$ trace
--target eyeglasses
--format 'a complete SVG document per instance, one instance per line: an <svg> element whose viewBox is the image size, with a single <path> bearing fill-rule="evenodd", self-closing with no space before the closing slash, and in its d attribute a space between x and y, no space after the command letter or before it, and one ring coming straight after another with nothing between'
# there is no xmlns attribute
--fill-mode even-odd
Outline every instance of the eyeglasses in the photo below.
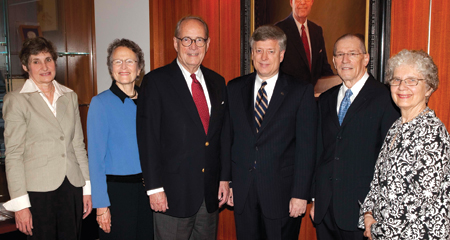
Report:
<svg viewBox="0 0 450 240"><path fill-rule="evenodd" d="M184 47L188 47L191 46L191 45L194 41L197 47L201 47L205 46L207 39L199 37L195 39L189 38L191 37L186 37L180 38L176 37L177 39L181 41L181 43Z"/></svg>
<svg viewBox="0 0 450 240"><path fill-rule="evenodd" d="M351 52L349 53L339 53L333 56L337 59L342 59L346 54L348 58L351 59L355 59L360 55L365 53L361 53Z"/></svg>
<svg viewBox="0 0 450 240"><path fill-rule="evenodd" d="M420 81L425 80L425 79L407 78L403 80L402 79L394 78L388 81L391 86L399 86L401 84L402 80L406 86L417 86L419 82Z"/></svg>
<svg viewBox="0 0 450 240"><path fill-rule="evenodd" d="M128 66L132 66L137 63L137 61L132 59L128 59L124 60L120 59L117 59L112 61L112 64L116 66L120 66L125 62L126 65Z"/></svg>

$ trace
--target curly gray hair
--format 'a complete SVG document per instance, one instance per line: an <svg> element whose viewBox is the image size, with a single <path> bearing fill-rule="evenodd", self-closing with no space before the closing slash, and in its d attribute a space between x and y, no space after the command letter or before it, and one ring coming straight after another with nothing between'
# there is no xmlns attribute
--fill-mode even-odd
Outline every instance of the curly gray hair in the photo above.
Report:
<svg viewBox="0 0 450 240"><path fill-rule="evenodd" d="M436 91L438 87L439 83L438 74L438 69L433 60L427 53L422 50L410 50L404 49L398 53L390 58L388 62L386 73L385 83L389 85L389 80L393 78L394 72L396 68L402 65L408 65L414 67L423 77L428 87L432 89L432 92Z"/></svg>

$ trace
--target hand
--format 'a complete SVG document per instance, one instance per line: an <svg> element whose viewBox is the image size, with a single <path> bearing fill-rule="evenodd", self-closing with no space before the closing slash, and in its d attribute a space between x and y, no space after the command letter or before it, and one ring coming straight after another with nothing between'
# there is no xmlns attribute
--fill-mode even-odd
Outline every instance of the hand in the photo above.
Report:
<svg viewBox="0 0 450 240"><path fill-rule="evenodd" d="M368 213L367 212L364 216L364 222L365 228L364 235L366 238L367 236L369 240L372 240L371 232L371 228L372 224L376 223L377 221L373 218L372 214Z"/></svg>
<svg viewBox="0 0 450 240"><path fill-rule="evenodd" d="M32 215L29 209L30 208L26 208L15 212L15 216L16 226L21 232L27 235L32 236L33 223L32 222Z"/></svg>
<svg viewBox="0 0 450 240"><path fill-rule="evenodd" d="M150 201L150 205L152 209L156 212L166 212L167 209L169 209L168 204L167 198L165 192L157 192L159 193L155 193L149 196Z"/></svg>
<svg viewBox="0 0 450 240"><path fill-rule="evenodd" d="M315 209L315 201L313 201L312 204L312 206L310 210L310 216L312 220L313 221L314 221L314 217L315 211L314 213Z"/></svg>
<svg viewBox="0 0 450 240"><path fill-rule="evenodd" d="M234 206L233 191L231 187L230 189L229 193L230 191L229 197L227 203L229 206Z"/></svg>
<svg viewBox="0 0 450 240"><path fill-rule="evenodd" d="M229 186L229 182L227 181L220 181L218 196L219 204L219 208L226 203L227 203L230 190Z"/></svg>
<svg viewBox="0 0 450 240"><path fill-rule="evenodd" d="M97 221L100 228L101 229L106 233L110 233L111 229L111 214L109 209L107 207L103 208L97 208Z"/></svg>
<svg viewBox="0 0 450 240"><path fill-rule="evenodd" d="M295 198L291 198L289 206L289 209L290 217L296 218L302 215L306 212L307 201L302 199Z"/></svg>
<svg viewBox="0 0 450 240"><path fill-rule="evenodd" d="M92 200L91 195L83 195L83 219L84 219L91 213L92 209Z"/></svg>

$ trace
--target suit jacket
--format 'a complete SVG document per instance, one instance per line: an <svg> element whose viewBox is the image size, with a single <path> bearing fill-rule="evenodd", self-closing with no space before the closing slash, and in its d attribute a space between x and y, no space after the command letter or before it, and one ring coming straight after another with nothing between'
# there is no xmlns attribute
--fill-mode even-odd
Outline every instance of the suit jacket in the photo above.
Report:
<svg viewBox="0 0 450 240"><path fill-rule="evenodd" d="M180 68L175 60L170 64L152 71L145 75L138 100L137 113L137 132L140 157L145 184L147 190L163 187L167 197L169 208L165 213L175 217L188 217L196 214L204 199L209 213L218 209L218 191L219 181L230 181L230 163L222 160L220 155L221 145L221 134L225 110L227 106L225 79L211 70L201 66L201 70L205 79L211 103L211 110L208 134L206 135L196 107Z"/></svg>
<svg viewBox="0 0 450 240"><path fill-rule="evenodd" d="M57 189L63 182L66 175L72 186L82 187L89 178L88 162L84 142L76 92L67 92L57 100L57 114L56 118L38 92L28 93L19 93L21 89L9 93L4 97L3 116L5 123L5 129L4 133L6 152L6 172L9 192L12 199L25 195L27 191L48 192Z"/></svg>
<svg viewBox="0 0 450 240"><path fill-rule="evenodd" d="M318 79L324 76L330 76L334 75L328 62L322 30L322 28L311 21L307 21L310 39L312 58L311 70L309 66L307 58L298 28L291 13L287 18L275 24L277 26L281 28L285 33L287 37L287 46L283 61L281 64L280 70L295 77L309 82L315 85Z"/></svg>
<svg viewBox="0 0 450 240"><path fill-rule="evenodd" d="M317 121L317 110L312 85L280 72L269 105L258 133L257 134L254 119L254 88L256 73L251 74L234 79L228 84L229 114L226 119L225 132L231 135L231 150L230 154L232 170L233 191L236 214L242 212L252 181L255 181L262 211L266 217L275 219L289 216L289 202L291 198L310 199L310 189L315 161L315 145ZM256 160L256 169L252 168Z"/></svg>
<svg viewBox="0 0 450 240"><path fill-rule="evenodd" d="M333 204L334 214L337 224L341 229L349 231L356 231L358 221L360 205L364 200L369 190L370 183L373 177L375 163L387 132L395 120L399 117L399 113L394 106L387 88L370 76L363 87L350 106L340 127L337 114L337 98L339 90L342 84L331 88L320 96L319 101L318 153L318 160L316 167L314 186L315 208L315 222L320 223L328 209L329 204Z"/></svg>

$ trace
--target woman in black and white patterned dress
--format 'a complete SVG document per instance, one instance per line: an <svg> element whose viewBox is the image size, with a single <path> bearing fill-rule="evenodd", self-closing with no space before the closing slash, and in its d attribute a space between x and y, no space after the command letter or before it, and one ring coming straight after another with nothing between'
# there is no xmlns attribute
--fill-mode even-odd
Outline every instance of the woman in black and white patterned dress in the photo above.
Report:
<svg viewBox="0 0 450 240"><path fill-rule="evenodd" d="M427 103L430 96L437 88L439 82L436 65L428 54L422 51L415 51L403 50L389 60L386 80L390 86L392 98L401 111L401 116L393 125L389 131L380 152L370 190L361 208L359 227L365 229L364 235L370 239L450 239L450 218L449 214L450 200L450 140L449 135L444 125L436 116L433 110L427 107Z"/></svg>

